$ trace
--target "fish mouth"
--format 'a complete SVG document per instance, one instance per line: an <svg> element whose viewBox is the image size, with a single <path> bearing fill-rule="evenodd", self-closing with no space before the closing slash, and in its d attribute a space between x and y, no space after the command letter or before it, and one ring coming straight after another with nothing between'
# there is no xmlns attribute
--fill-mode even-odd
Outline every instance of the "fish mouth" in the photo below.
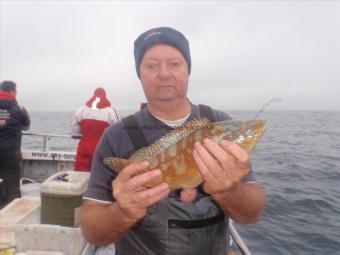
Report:
<svg viewBox="0 0 340 255"><path fill-rule="evenodd" d="M234 130L232 130L227 134L220 138L232 141L240 146L248 152L252 150L259 141L263 135L266 129L266 120L252 120L244 122L240 121L236 121L237 124L235 125L232 124L233 120L226 120L228 121L223 121L212 123L216 126L221 130L224 130L223 126L226 125L228 126L228 122L231 121L230 128ZM233 131L235 133L233 136Z"/></svg>

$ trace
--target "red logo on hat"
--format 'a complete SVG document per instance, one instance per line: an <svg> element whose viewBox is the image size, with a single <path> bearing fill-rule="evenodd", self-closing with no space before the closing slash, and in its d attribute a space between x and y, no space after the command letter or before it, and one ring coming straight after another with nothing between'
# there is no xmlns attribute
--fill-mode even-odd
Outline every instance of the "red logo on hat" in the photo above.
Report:
<svg viewBox="0 0 340 255"><path fill-rule="evenodd" d="M158 31L150 31L149 34L143 39L145 40L149 39L151 37L156 36L162 34L162 32Z"/></svg>

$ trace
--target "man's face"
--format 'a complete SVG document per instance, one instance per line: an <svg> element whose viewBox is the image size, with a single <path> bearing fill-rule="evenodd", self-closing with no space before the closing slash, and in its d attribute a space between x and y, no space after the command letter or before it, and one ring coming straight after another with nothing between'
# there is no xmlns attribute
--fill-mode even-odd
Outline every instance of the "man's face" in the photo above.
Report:
<svg viewBox="0 0 340 255"><path fill-rule="evenodd" d="M171 46L163 44L159 44L148 49L143 56L140 66L140 77L145 95L148 101L168 101L176 99L186 99L187 95L188 81L189 76L187 63L181 53L175 48Z"/></svg>

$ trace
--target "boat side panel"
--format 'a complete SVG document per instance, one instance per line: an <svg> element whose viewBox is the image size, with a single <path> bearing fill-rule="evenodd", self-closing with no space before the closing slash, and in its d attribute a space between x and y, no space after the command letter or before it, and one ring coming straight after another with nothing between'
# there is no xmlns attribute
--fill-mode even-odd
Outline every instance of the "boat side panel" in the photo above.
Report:
<svg viewBox="0 0 340 255"><path fill-rule="evenodd" d="M50 176L60 171L73 170L74 166L74 162L66 161L53 161L31 160L23 160L22 165L22 176L27 177L37 182L42 182Z"/></svg>

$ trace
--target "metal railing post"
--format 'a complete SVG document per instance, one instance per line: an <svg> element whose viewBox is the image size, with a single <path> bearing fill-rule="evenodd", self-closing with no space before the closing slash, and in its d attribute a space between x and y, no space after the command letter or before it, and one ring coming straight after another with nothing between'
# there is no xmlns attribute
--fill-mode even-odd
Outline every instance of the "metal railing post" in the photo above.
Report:
<svg viewBox="0 0 340 255"><path fill-rule="evenodd" d="M48 137L47 136L43 136L43 151L47 151L47 141Z"/></svg>

